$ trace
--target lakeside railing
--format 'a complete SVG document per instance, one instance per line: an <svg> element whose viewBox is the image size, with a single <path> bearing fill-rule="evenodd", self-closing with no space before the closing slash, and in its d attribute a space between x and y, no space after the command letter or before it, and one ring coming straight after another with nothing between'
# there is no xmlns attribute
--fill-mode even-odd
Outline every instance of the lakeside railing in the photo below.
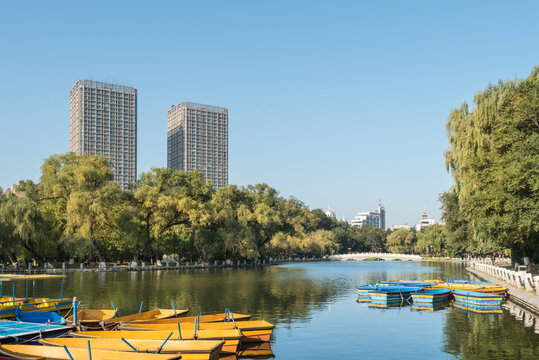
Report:
<svg viewBox="0 0 539 360"><path fill-rule="evenodd" d="M477 262L470 262L470 267L480 271L498 278L520 289L521 289L533 292L539 296L539 277L525 271L516 271L501 267L483 263Z"/></svg>

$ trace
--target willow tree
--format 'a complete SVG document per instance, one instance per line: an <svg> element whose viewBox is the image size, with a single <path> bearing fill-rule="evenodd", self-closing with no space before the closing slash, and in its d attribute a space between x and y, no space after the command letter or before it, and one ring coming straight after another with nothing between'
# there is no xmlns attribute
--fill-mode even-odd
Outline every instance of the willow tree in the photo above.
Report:
<svg viewBox="0 0 539 360"><path fill-rule="evenodd" d="M539 191L539 68L535 67L528 79L500 82L496 85L490 85L483 91L476 93L472 110L465 103L451 112L447 124L447 135L449 139L449 148L446 154L446 166L456 181L453 190L458 197L458 216L468 224L471 238L470 246L478 251L485 252L511 247L517 247L524 253L534 253L538 257L539 219L538 195Z"/></svg>
<svg viewBox="0 0 539 360"><path fill-rule="evenodd" d="M413 252L417 241L415 231L408 229L398 229L387 236L387 250L392 253L399 254L408 254Z"/></svg>
<svg viewBox="0 0 539 360"><path fill-rule="evenodd" d="M445 248L445 245L447 237L444 224L443 226L438 224L429 226L423 229L417 233L417 242L415 246L415 251L418 253L427 253L431 254L434 253L441 254Z"/></svg>
<svg viewBox="0 0 539 360"><path fill-rule="evenodd" d="M18 254L22 248L35 261L45 262L46 257L55 256L55 247L53 242L47 235L47 227L36 204L27 198L8 195L5 200L0 205L0 222L4 227L4 233L8 232L6 235L5 249L8 254Z"/></svg>
<svg viewBox="0 0 539 360"><path fill-rule="evenodd" d="M138 261L139 257L151 251L157 262L160 258L160 244L180 230L194 232L196 227L207 223L209 215L207 204L211 198L213 191L211 184L205 180L200 172L196 171L191 172L173 171L168 168L153 168L148 172L144 172L139 180L133 197L135 206L137 210L137 217L142 238L133 255L133 261Z"/></svg>
<svg viewBox="0 0 539 360"><path fill-rule="evenodd" d="M79 155L72 153L53 155L45 160L41 169L42 174L37 185L31 181L20 181L18 188L26 194L27 199L35 203L47 225L50 237L58 243L65 252L71 256L76 255L81 257L96 256L102 263L105 259L103 252L103 243L107 242L109 238L110 227L115 225L113 213L109 210L114 208L113 203L119 199L120 190L117 184L113 180L114 175L108 159L87 154Z"/></svg>

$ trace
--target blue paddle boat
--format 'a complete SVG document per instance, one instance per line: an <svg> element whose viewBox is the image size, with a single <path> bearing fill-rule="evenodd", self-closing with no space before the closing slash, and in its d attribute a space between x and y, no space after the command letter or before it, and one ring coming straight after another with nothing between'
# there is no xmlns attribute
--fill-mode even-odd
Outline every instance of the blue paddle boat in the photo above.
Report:
<svg viewBox="0 0 539 360"><path fill-rule="evenodd" d="M503 295L492 294L486 293L467 290L451 290L456 302L463 304L469 304L479 306L487 306L496 305L500 306L503 300Z"/></svg>
<svg viewBox="0 0 539 360"><path fill-rule="evenodd" d="M370 292L369 293L372 301L380 302L384 302L388 304L392 303L396 303L403 302L409 299L411 294L422 290L422 287L390 286L380 286Z"/></svg>
<svg viewBox="0 0 539 360"><path fill-rule="evenodd" d="M411 295L414 303L425 303L446 302L449 300L450 290L446 289L438 288L440 289L426 289L420 292L412 293Z"/></svg>

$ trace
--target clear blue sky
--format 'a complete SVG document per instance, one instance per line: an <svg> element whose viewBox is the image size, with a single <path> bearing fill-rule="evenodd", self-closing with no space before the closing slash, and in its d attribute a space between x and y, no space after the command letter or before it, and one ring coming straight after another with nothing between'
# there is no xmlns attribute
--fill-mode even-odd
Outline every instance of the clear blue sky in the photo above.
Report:
<svg viewBox="0 0 539 360"><path fill-rule="evenodd" d="M286 196L294 195L313 208L331 208L350 219L358 211L374 210L380 196L387 211L387 225L416 222L424 208L436 218L440 218L438 195L452 185L444 166L443 153L447 145L444 126L449 112L490 82L528 75L534 65L539 65L539 1L498 2L494 1L308 1L102 1L80 2L66 1L4 1L0 6L0 186L5 188L21 179L39 179L41 161L52 154L68 151L68 93L77 80L83 78L135 86L138 90L138 172L166 165L166 110L180 101L191 101L227 107L229 111L229 183L242 185L266 182Z"/></svg>

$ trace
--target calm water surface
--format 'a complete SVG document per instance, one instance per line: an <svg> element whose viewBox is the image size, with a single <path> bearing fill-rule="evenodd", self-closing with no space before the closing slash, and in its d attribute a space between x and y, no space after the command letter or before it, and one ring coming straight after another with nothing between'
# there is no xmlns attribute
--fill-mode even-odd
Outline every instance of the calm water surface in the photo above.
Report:
<svg viewBox="0 0 539 360"><path fill-rule="evenodd" d="M368 304L356 302L357 296L355 286L383 279L465 278L465 271L463 265L448 263L403 262L325 262L321 263L300 263L255 269L220 269L216 270L136 272L70 274L66 282L64 294L69 297L76 295L87 308L111 308L111 299L122 315L137 312L142 300L145 310L158 307L170 309L173 300L177 308L189 308L193 314L201 307L202 313L223 312L226 306L235 312L255 314L255 318L265 319L276 324L271 346L276 359L488 359L539 359L539 326L539 319L532 320L513 315L506 309L501 315L480 315L449 308L431 312L419 312L406 305L402 308L380 309L369 308ZM38 296L59 296L59 280L37 283ZM25 292L21 283L19 291Z"/></svg>

